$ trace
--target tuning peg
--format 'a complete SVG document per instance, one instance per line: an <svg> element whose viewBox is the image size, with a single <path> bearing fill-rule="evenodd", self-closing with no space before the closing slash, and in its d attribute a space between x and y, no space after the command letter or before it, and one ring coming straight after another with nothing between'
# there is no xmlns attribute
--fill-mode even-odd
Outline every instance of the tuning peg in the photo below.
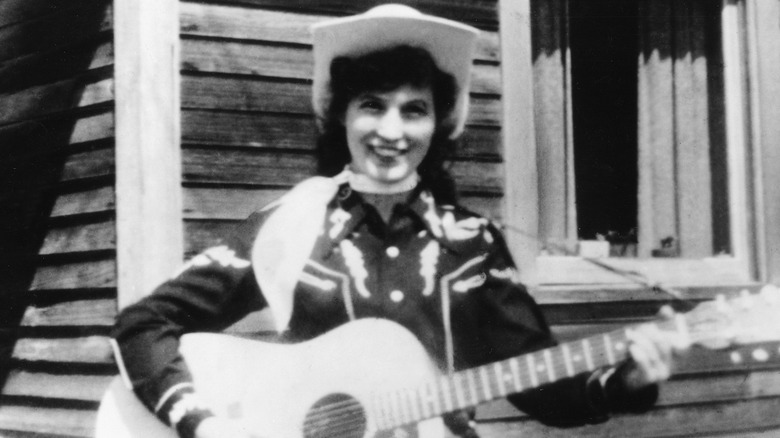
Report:
<svg viewBox="0 0 780 438"><path fill-rule="evenodd" d="M762 298L768 303L773 305L777 305L780 301L780 288L773 284L765 284L761 289L759 293Z"/></svg>
<svg viewBox="0 0 780 438"><path fill-rule="evenodd" d="M747 309L753 307L754 303L754 299L752 295L747 289L744 289L740 291L740 295L739 300L741 307Z"/></svg>
<svg viewBox="0 0 780 438"><path fill-rule="evenodd" d="M726 298L723 294L719 294L716 296L715 303L715 307L717 311L724 313L726 313L729 309Z"/></svg>

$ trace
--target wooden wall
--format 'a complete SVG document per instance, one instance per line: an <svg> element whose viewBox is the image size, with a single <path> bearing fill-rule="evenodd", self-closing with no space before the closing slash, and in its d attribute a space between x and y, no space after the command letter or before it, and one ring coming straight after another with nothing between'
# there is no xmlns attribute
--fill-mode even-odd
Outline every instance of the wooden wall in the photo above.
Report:
<svg viewBox="0 0 780 438"><path fill-rule="evenodd" d="M114 371L107 338L116 311L113 161L114 155L112 14L109 0L5 0L0 3L0 252L0 382L0 436L90 436L97 402Z"/></svg>
<svg viewBox="0 0 780 438"><path fill-rule="evenodd" d="M311 174L315 168L313 150L316 131L310 107L310 88L312 71L310 25L327 17L362 12L377 1L331 2L291 2L259 1L181 2L182 82L182 135L187 252L191 254L215 242L224 229ZM410 3L426 11L456 18L471 17L468 21L483 28L473 81L472 110L465 142L452 165L468 205L493 217L499 216L503 170L499 153L500 78L494 1L418 1Z"/></svg>

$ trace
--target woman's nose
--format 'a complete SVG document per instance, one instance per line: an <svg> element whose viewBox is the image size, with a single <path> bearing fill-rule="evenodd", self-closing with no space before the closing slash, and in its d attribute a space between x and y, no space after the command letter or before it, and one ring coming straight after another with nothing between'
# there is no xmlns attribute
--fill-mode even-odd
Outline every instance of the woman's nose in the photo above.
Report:
<svg viewBox="0 0 780 438"><path fill-rule="evenodd" d="M377 134L384 139L390 141L395 141L403 138L403 120L399 111L395 109L390 109L383 114L379 121L377 128Z"/></svg>

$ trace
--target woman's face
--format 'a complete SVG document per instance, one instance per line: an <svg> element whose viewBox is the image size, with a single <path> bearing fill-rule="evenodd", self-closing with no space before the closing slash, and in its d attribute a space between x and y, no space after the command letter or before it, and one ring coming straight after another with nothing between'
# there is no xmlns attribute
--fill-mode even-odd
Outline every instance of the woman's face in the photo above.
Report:
<svg viewBox="0 0 780 438"><path fill-rule="evenodd" d="M348 145L351 155L351 168L355 172L364 174L380 184L392 184L400 181L415 172L429 150L435 127L436 121L432 90L428 86L420 88L409 85L404 85L390 91L362 93L349 102L344 119Z"/></svg>

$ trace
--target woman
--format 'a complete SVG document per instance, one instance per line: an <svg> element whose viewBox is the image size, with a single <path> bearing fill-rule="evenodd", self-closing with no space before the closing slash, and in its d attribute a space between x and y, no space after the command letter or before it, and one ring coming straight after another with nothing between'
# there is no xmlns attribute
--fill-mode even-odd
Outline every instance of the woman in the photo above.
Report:
<svg viewBox="0 0 780 438"><path fill-rule="evenodd" d="M553 345L554 341L537 305L516 278L513 264L500 233L488 221L456 205L454 184L442 165L465 125L472 53L478 31L462 24L424 15L406 6L384 5L357 16L328 21L314 27L315 66L313 104L321 131L317 149L321 176L305 181L276 203L249 218L224 246L213 248L194 258L178 276L159 287L154 294L121 312L114 333L120 366L140 399L164 421L174 426L182 437L246 436L239 426L214 415L198 400L185 364L178 353L178 337L187 332L223 329L251 311L270 306L277 326L291 340L311 339L354 318L379 317L396 321L414 333L444 372L475 366ZM569 426L604 421L612 411L649 409L658 394L655 383L668 377L673 345L650 328L635 332L629 356L620 366L582 373L509 398L513 404L541 421L554 426ZM475 436L467 415L453 414L444 419L452 431L462 436Z"/></svg>

